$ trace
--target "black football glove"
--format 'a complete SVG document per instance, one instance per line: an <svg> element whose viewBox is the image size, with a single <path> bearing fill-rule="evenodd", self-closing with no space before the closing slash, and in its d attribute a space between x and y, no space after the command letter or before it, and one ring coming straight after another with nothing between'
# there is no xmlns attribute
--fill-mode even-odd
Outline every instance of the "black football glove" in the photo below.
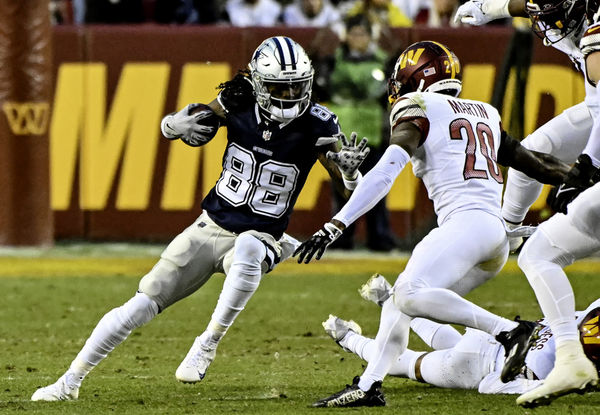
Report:
<svg viewBox="0 0 600 415"><path fill-rule="evenodd" d="M328 222L309 239L301 244L294 252L293 256L299 255L298 259L298 263L303 263L308 264L316 253L316 260L320 259L328 246L336 240L342 235L342 230L332 223Z"/></svg>
<svg viewBox="0 0 600 415"><path fill-rule="evenodd" d="M547 199L548 204L555 212L567 213L567 206L572 201L583 191L590 187L600 179L599 169L594 167L589 156L585 154L581 154L565 178L564 182L550 192Z"/></svg>

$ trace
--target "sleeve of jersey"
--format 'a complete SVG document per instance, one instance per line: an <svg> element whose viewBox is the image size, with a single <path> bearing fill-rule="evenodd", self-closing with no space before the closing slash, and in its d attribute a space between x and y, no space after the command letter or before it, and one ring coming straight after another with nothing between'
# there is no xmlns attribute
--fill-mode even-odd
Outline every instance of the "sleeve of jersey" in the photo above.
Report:
<svg viewBox="0 0 600 415"><path fill-rule="evenodd" d="M316 139L315 146L325 146L338 141L338 136L341 131L337 115L332 112L326 107L320 104L314 104L308 109L312 116L316 117L316 121L314 130Z"/></svg>
<svg viewBox="0 0 600 415"><path fill-rule="evenodd" d="M600 22L598 22L588 27L584 33L579 45L584 57L592 53L600 50Z"/></svg>
<svg viewBox="0 0 600 415"><path fill-rule="evenodd" d="M404 96L395 103L390 113L390 120L391 132L399 125L404 122L409 122L416 126L421 133L421 139L419 144L422 144L428 135L430 124L422 104L419 103L418 97Z"/></svg>
<svg viewBox="0 0 600 415"><path fill-rule="evenodd" d="M332 218L338 220L348 226L375 206L384 196L388 194L395 180L410 159L409 154L403 149L396 145L391 145L387 149L379 161L362 179L343 208Z"/></svg>

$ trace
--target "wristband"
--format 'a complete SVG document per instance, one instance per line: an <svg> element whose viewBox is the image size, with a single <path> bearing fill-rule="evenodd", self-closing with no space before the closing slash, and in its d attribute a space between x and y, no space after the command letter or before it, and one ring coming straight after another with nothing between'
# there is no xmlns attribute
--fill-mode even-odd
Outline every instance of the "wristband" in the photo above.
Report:
<svg viewBox="0 0 600 415"><path fill-rule="evenodd" d="M173 116L173 114L169 114L162 118L161 125L160 124L161 131L164 137L171 140L178 139L180 135L174 134L172 128L167 127L166 124Z"/></svg>
<svg viewBox="0 0 600 415"><path fill-rule="evenodd" d="M350 179L344 174L342 174L342 177L345 188L352 191L356 188L359 183L361 178L362 178L362 174L361 172L357 170L356 173L358 174L356 174L354 179Z"/></svg>

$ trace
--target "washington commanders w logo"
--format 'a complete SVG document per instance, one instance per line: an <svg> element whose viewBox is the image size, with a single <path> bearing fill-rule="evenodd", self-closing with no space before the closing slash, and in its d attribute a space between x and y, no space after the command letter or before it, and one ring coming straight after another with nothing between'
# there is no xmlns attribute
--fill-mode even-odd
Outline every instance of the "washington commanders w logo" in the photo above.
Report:
<svg viewBox="0 0 600 415"><path fill-rule="evenodd" d="M600 317L596 316L585 323L582 328L583 336L583 344L596 344L600 343L598 322Z"/></svg>
<svg viewBox="0 0 600 415"><path fill-rule="evenodd" d="M1 106L7 118L12 133L16 135L40 135L46 133L49 117L49 104L46 102L6 102Z"/></svg>

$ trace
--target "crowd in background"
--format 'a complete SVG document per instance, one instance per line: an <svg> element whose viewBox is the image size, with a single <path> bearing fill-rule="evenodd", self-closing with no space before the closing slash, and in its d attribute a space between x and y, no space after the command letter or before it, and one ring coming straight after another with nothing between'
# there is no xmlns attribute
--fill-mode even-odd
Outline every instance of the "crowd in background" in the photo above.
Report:
<svg viewBox="0 0 600 415"><path fill-rule="evenodd" d="M313 99L330 107L339 116L341 128L348 134L356 130L359 139L365 136L369 139L370 155L360 169L364 173L374 166L387 146L388 134L386 80L389 76L398 51L403 49L408 45L400 44L390 34L389 29L425 25L432 27L457 26L452 17L463 0L50 0L50 10L54 24L146 24L187 25L228 25L238 27L260 26L267 27L305 27L324 28L334 33L339 41L339 46L333 54L322 54L318 43L328 43L318 35L307 50L315 68ZM397 246L396 236L391 231L389 213L384 199L365 215L366 229L365 245L375 251L389 251ZM354 249L354 227L346 231L333 247L340 249ZM343 202L341 196L333 193L333 212L337 211Z"/></svg>
<svg viewBox="0 0 600 415"><path fill-rule="evenodd" d="M364 14L368 16L376 35L379 26L402 27L423 24L435 27L456 25L451 17L462 0L50 0L53 20L55 24L82 24L91 23L108 24L129 23L194 24L227 24L240 27L247 26L274 26L279 25L290 26L329 27L343 36L343 22L345 18L357 14Z"/></svg>

